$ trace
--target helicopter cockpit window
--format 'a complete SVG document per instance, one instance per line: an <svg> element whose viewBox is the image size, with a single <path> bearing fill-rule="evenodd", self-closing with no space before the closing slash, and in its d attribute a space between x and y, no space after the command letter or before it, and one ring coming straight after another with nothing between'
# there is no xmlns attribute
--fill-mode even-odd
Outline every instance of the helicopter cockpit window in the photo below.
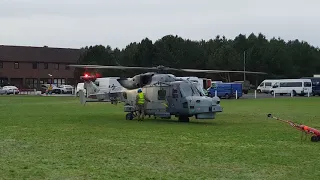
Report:
<svg viewBox="0 0 320 180"><path fill-rule="evenodd" d="M164 90L158 90L158 100L165 100L166 94L166 90L162 89Z"/></svg>
<svg viewBox="0 0 320 180"><path fill-rule="evenodd" d="M180 86L180 90L183 96L185 97L189 96L193 96L193 94L194 94L192 89L190 85L189 84L181 83Z"/></svg>
<svg viewBox="0 0 320 180"><path fill-rule="evenodd" d="M202 91L199 86L198 87L195 83L192 87L193 92L194 92L193 96L205 96L204 93L203 91L202 93Z"/></svg>

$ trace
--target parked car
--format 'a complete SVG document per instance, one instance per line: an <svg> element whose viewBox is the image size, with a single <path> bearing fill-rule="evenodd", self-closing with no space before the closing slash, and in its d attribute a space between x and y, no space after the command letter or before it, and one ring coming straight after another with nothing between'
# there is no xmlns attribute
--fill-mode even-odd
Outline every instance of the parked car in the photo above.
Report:
<svg viewBox="0 0 320 180"><path fill-rule="evenodd" d="M6 91L7 94L19 94L20 93L19 89L15 86L4 86L2 89Z"/></svg>
<svg viewBox="0 0 320 180"><path fill-rule="evenodd" d="M59 93L64 94L72 94L74 87L70 85L60 85L57 89L61 90L60 91Z"/></svg>
<svg viewBox="0 0 320 180"><path fill-rule="evenodd" d="M63 94L70 93L71 95L73 87L74 86L68 85L60 85L58 88L56 85L52 84L52 93L57 94ZM41 87L41 92L42 94L45 93L48 88L50 84L42 84Z"/></svg>
<svg viewBox="0 0 320 180"><path fill-rule="evenodd" d="M47 93L46 92L46 91L48 88L50 84L42 84L41 87L41 94ZM52 84L52 93L53 93L57 91L59 90L55 90L59 88L58 87Z"/></svg>
<svg viewBox="0 0 320 180"><path fill-rule="evenodd" d="M7 91L1 87L0 88L0 95L8 94L7 93Z"/></svg>

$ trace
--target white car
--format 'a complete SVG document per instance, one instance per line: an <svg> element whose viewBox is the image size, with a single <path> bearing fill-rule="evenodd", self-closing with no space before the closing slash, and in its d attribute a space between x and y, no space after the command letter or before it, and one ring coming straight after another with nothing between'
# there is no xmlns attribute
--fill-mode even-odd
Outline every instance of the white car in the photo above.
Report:
<svg viewBox="0 0 320 180"><path fill-rule="evenodd" d="M5 86L1 89L4 90L5 90L7 94L19 94L20 93L19 89L15 86Z"/></svg>
<svg viewBox="0 0 320 180"><path fill-rule="evenodd" d="M8 94L7 93L7 92L4 88L3 90L1 86L0 88L0 95Z"/></svg>
<svg viewBox="0 0 320 180"><path fill-rule="evenodd" d="M61 94L72 94L73 92L74 87L70 85L61 85L56 89L59 89Z"/></svg>

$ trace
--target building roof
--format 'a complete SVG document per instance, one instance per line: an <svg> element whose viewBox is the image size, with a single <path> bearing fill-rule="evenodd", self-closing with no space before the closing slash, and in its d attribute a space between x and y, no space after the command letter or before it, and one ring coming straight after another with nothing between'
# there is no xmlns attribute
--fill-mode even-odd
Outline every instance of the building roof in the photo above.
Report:
<svg viewBox="0 0 320 180"><path fill-rule="evenodd" d="M76 63L79 59L81 53L81 49L58 48L44 47L19 46L12 46L0 45L0 61L22 62L31 62L64 63Z"/></svg>

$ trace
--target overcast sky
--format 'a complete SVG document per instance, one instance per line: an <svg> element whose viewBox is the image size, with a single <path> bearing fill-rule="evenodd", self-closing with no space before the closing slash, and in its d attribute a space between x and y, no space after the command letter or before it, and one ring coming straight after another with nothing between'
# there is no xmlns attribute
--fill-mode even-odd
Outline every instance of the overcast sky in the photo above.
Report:
<svg viewBox="0 0 320 180"><path fill-rule="evenodd" d="M286 40L293 39L304 40L315 46L320 46L320 0L314 0L199 0L86 0L0 0L0 45L16 45L62 47L79 48L96 44L109 45L113 48L117 47L122 48L131 42L140 41L146 37L154 41L166 35L171 34L194 40L213 38L217 35L223 35L232 39L240 33L248 35L252 32L265 34L267 38L280 37Z"/></svg>

